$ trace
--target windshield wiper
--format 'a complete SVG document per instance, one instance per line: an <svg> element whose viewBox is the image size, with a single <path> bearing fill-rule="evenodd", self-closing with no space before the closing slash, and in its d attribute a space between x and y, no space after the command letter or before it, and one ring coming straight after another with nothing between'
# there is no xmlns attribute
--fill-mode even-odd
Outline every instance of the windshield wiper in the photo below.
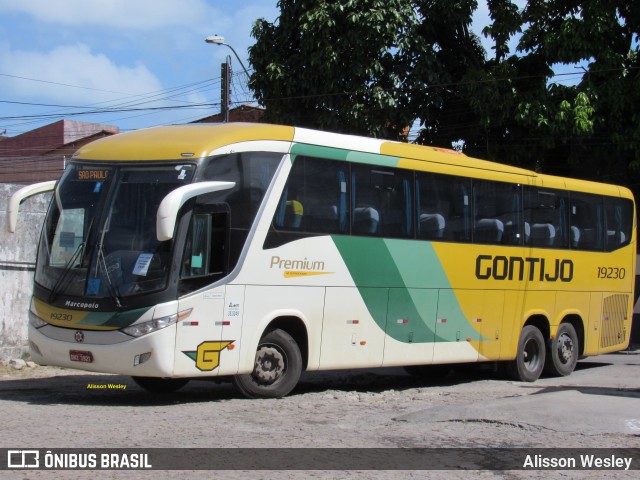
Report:
<svg viewBox="0 0 640 480"><path fill-rule="evenodd" d="M63 271L53 287L49 295L49 303L54 302L61 287L65 279L75 264L77 260L81 255L84 249L86 242L81 242L63 268Z"/></svg>
<svg viewBox="0 0 640 480"><path fill-rule="evenodd" d="M102 243L97 245L98 253L98 260L97 260L99 268L102 268L107 284L109 293L112 298L115 302L117 307L122 307L121 298L117 287L110 278L108 270L104 253L104 247Z"/></svg>

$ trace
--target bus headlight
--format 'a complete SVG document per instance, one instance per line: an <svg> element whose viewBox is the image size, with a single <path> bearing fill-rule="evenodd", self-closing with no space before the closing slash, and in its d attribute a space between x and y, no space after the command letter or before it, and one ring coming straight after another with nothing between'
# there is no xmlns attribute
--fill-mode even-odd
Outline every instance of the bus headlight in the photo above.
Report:
<svg viewBox="0 0 640 480"><path fill-rule="evenodd" d="M33 311L29 310L29 321L30 325L37 329L41 328L44 326L48 324L33 312Z"/></svg>
<svg viewBox="0 0 640 480"><path fill-rule="evenodd" d="M162 329L174 324L178 321L188 317L193 309L190 309L179 313L151 320L143 323L131 325L131 326L121 329L125 333L135 337L139 337Z"/></svg>

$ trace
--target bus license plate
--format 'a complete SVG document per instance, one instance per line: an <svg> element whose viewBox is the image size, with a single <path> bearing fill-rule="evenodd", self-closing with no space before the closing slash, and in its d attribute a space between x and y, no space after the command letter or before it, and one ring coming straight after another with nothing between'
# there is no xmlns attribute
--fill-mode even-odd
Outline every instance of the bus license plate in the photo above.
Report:
<svg viewBox="0 0 640 480"><path fill-rule="evenodd" d="M72 361L88 363L92 363L93 361L93 357L92 352L88 351L87 351L70 350L70 360Z"/></svg>

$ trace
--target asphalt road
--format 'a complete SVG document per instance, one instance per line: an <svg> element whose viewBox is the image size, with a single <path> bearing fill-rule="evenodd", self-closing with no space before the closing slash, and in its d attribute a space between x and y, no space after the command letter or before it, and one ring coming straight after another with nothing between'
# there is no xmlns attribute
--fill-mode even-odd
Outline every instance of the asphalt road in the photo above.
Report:
<svg viewBox="0 0 640 480"><path fill-rule="evenodd" d="M398 369L358 370L306 373L292 395L278 400L245 400L235 393L230 385L195 380L175 394L161 395L146 393L125 377L40 367L32 370L15 372L5 369L0 372L0 406L3 433L0 448L277 448L319 447L324 448L524 448L569 448L585 451L592 448L640 448L640 354L620 353L581 360L571 377L543 378L533 383L509 382L491 368L465 367L441 379L415 378ZM522 470L361 472L351 471L261 471L189 472L188 478L482 478L637 478L637 471L579 470ZM13 471L0 473L2 478L186 478L182 471L126 472L77 472Z"/></svg>

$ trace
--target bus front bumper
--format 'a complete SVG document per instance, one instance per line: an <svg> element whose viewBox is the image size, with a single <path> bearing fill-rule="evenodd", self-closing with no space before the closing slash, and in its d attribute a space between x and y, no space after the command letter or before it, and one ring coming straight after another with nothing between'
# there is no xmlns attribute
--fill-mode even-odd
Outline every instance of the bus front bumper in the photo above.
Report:
<svg viewBox="0 0 640 480"><path fill-rule="evenodd" d="M165 377L173 376L176 324L140 337L130 337L124 334L120 343L101 344L84 342L85 331L79 330L74 332L74 342L60 340L44 334L41 330L29 325L29 347L32 360L40 365L55 366L88 371L136 376ZM43 328L49 329L48 334L60 328L49 325ZM95 338L95 332L91 332L91 336Z"/></svg>

